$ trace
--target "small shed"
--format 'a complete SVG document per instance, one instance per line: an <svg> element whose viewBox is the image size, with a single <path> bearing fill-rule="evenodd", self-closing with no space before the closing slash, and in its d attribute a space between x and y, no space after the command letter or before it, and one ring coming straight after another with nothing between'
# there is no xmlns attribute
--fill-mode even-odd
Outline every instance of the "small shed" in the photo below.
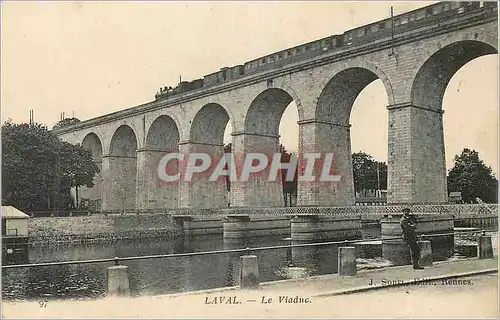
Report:
<svg viewBox="0 0 500 320"><path fill-rule="evenodd" d="M28 223L29 215L28 215L14 207L10 206L2 206L1 210L2 226L2 237L28 237Z"/></svg>

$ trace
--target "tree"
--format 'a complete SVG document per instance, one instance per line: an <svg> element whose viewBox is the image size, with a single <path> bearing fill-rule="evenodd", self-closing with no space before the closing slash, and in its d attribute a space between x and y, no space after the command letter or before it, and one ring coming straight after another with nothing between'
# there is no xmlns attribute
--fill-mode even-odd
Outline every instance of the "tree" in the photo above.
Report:
<svg viewBox="0 0 500 320"><path fill-rule="evenodd" d="M100 171L93 161L93 156L91 151L80 146L61 141L59 148L59 159L61 159L60 167L62 168L60 173L65 186L74 187L76 192L76 203L78 207L78 189L81 185L90 188L94 186L93 179L94 175Z"/></svg>
<svg viewBox="0 0 500 320"><path fill-rule="evenodd" d="M283 194L285 202L285 206L291 203L292 195L297 195L298 185L298 169L296 166L295 170L294 177L293 181L286 181L287 170L280 170L282 184L283 190ZM285 147L281 143L279 149L281 156L281 163L289 163L292 157L292 153L288 153Z"/></svg>
<svg viewBox="0 0 500 320"><path fill-rule="evenodd" d="M48 133L47 128L39 124L30 125L28 124L21 124L19 125L8 122L2 126L2 149L3 153L2 178L2 197L10 204L24 209L28 208L45 207L49 190L55 179L53 165L56 161L57 153L54 147L58 144L56 137Z"/></svg>
<svg viewBox="0 0 500 320"><path fill-rule="evenodd" d="M61 141L53 132L49 131L46 126L39 124L13 124L7 121L2 127L2 147L3 155L2 178L2 197L7 204L15 206L21 209L36 210L55 208L66 208L70 201L70 187L77 187L85 185L91 187L94 175L98 172L98 168L93 161L91 153L79 145L74 145Z"/></svg>
<svg viewBox="0 0 500 320"><path fill-rule="evenodd" d="M449 171L448 178L448 191L461 191L463 202L468 202L475 201L476 197L487 203L498 203L498 181L494 176L492 172L492 168L485 165L483 161L480 159L477 151L464 148L461 154L454 157L454 167Z"/></svg>
<svg viewBox="0 0 500 320"><path fill-rule="evenodd" d="M363 152L362 152L352 154L352 161L354 184L355 191L360 192L363 190L379 190L377 189L386 190L387 188L387 163L375 161L372 156Z"/></svg>
<svg viewBox="0 0 500 320"><path fill-rule="evenodd" d="M82 122L77 118L67 118L60 120L55 126L54 124L53 130L61 129L62 128L76 124Z"/></svg>

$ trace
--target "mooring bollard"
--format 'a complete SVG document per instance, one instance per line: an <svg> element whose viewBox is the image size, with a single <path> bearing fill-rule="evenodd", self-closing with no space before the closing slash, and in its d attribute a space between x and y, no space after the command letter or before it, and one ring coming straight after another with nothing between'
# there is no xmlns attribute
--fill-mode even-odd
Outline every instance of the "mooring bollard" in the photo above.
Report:
<svg viewBox="0 0 500 320"><path fill-rule="evenodd" d="M356 247L339 247L338 256L338 272L339 276L353 276L357 274L356 257Z"/></svg>
<svg viewBox="0 0 500 320"><path fill-rule="evenodd" d="M422 266L429 267L433 265L433 261L432 250L431 241L423 240L424 241L419 241L419 245L421 250L420 253L420 257L419 264Z"/></svg>
<svg viewBox="0 0 500 320"><path fill-rule="evenodd" d="M492 244L491 235L486 235L485 231L483 231L483 235L479 236L478 245L478 255L479 259L486 259L493 258L493 251Z"/></svg>
<svg viewBox="0 0 500 320"><path fill-rule="evenodd" d="M257 257L256 255L246 255L240 257L240 289L256 289L260 287L259 276L259 269Z"/></svg>
<svg viewBox="0 0 500 320"><path fill-rule="evenodd" d="M107 269L107 274L108 290L107 292L108 296L130 296L130 288L128 274L128 266L118 265L118 258L115 258L115 266L109 267Z"/></svg>

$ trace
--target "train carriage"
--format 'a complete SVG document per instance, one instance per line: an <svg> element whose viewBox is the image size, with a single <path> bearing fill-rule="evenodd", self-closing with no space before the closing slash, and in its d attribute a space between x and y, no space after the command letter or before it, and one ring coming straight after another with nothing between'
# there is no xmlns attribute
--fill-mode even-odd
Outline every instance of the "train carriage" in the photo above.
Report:
<svg viewBox="0 0 500 320"><path fill-rule="evenodd" d="M451 18L465 15L490 14L495 14L498 9L498 2L440 2L436 4L418 9L347 31L340 35L334 35L280 51L247 62L243 65L222 68L218 71L191 82L181 82L174 90L162 91L156 95L156 99L202 88L207 88L246 76L277 69L324 54L334 52L340 48L365 44L395 36L399 37L410 31L428 26L436 23L445 25Z"/></svg>

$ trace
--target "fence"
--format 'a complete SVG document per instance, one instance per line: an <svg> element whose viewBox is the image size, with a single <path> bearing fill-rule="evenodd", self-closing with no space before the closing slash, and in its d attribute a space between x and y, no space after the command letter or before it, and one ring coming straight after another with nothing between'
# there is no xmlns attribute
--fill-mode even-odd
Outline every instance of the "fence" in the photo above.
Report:
<svg viewBox="0 0 500 320"><path fill-rule="evenodd" d="M75 210L67 211L55 210L53 211L38 211L26 212L26 214L30 215L31 218L50 217L62 217L81 216L86 216L94 214L100 214L100 212L96 211L91 211Z"/></svg>
<svg viewBox="0 0 500 320"><path fill-rule="evenodd" d="M28 212L33 217L62 216L75 216L105 214L158 214L199 216L216 215L266 215L270 216L289 215L384 215L398 214L402 212L403 208L410 207L415 214L449 214L459 218L464 215L477 214L487 214L498 215L498 204L426 204L404 205L387 205L358 205L346 207L296 207L256 208L252 207L197 209L168 209L164 208L137 210L133 209L112 210L100 211L50 211Z"/></svg>
<svg viewBox="0 0 500 320"><path fill-rule="evenodd" d="M466 227L483 228L498 227L498 215L486 214L464 214L459 216L455 217L454 222L455 227Z"/></svg>

